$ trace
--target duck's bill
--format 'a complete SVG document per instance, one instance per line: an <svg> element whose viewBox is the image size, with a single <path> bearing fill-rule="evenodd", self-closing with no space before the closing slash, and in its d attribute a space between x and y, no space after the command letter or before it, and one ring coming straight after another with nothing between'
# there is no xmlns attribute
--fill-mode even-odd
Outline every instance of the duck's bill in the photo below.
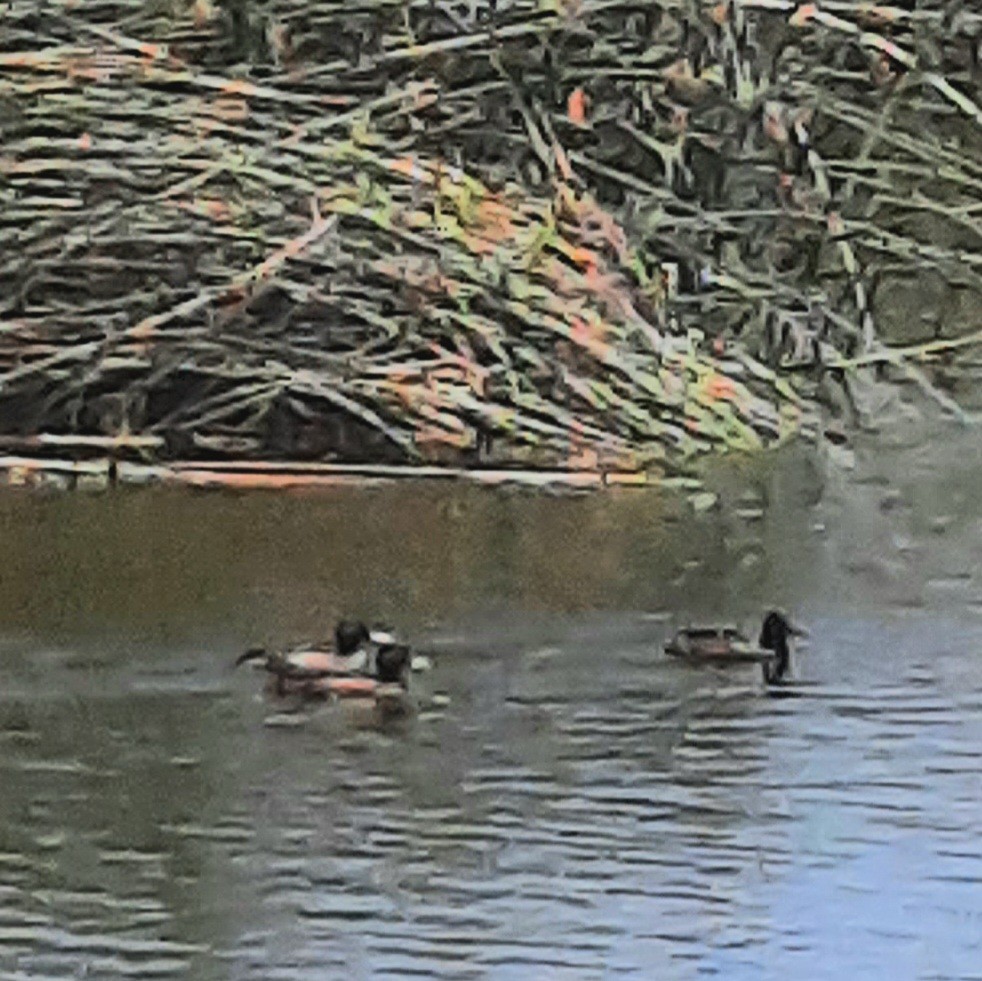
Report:
<svg viewBox="0 0 982 981"><path fill-rule="evenodd" d="M267 651L263 648L250 648L238 656L234 662L234 667L237 667L244 663L255 661L265 658Z"/></svg>
<svg viewBox="0 0 982 981"><path fill-rule="evenodd" d="M810 636L809 630L803 627L789 622L789 629L791 634L798 637L807 638Z"/></svg>
<svg viewBox="0 0 982 981"><path fill-rule="evenodd" d="M377 630L373 630L368 634L372 643L380 646L397 644L397 641L394 635L387 631Z"/></svg>

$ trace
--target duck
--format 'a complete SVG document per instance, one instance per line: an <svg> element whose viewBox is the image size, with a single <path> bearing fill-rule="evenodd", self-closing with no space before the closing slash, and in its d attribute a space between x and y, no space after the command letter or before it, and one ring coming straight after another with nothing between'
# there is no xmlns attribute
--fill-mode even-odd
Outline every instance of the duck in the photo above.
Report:
<svg viewBox="0 0 982 981"><path fill-rule="evenodd" d="M250 648L236 658L234 668L249 662L269 673L269 689L276 695L298 694L305 697L329 697L378 696L395 693L391 689L407 690L412 661L412 652L408 646L398 642L390 633L379 630L372 631L360 620L343 619L336 625L333 643L282 651L271 651L261 647Z"/></svg>
<svg viewBox="0 0 982 981"><path fill-rule="evenodd" d="M783 681L790 667L791 651L789 639L796 636L806 636L808 632L793 623L783 611L774 609L765 614L757 644L753 645L749 638L736 627L728 626L690 627L681 629L665 645L665 653L682 659L720 664L747 663L761 663L765 683L775 685Z"/></svg>

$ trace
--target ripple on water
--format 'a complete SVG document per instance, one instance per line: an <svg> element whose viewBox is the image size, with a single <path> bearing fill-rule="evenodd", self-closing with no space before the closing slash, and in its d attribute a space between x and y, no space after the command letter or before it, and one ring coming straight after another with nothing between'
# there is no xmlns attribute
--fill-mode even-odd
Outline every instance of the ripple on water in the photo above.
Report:
<svg viewBox="0 0 982 981"><path fill-rule="evenodd" d="M982 529L969 504L952 506L945 486L931 489L929 511L947 515L943 536L931 531L918 495L903 487L898 506L879 507L882 484L823 508L824 533L813 535L814 472L799 491L791 478L754 495L754 564L739 563L749 538L734 531L732 508L665 523L654 498L613 496L603 502L523 503L492 496L467 497L469 520L451 532L423 495L306 499L219 498L117 497L87 504L90 526L63 503L0 505L7 556L22 572L0 579L0 607L11 624L68 630L73 641L24 633L0 648L0 978L139 977L305 981L324 978L569 979L724 977L728 979L977 978L982 955L979 747L982 737L982 625L969 610ZM257 677L225 670L232 655L255 637L302 637L339 608L378 609L395 622L444 618L443 642L434 648L434 689L451 697L398 727L381 728L343 707L284 713L256 696ZM802 608L813 634L793 685L769 698L756 669L700 670L669 662L660 652L671 622L619 611L661 609L742 616L774 596ZM504 609L470 620L464 614L490 597Z"/></svg>

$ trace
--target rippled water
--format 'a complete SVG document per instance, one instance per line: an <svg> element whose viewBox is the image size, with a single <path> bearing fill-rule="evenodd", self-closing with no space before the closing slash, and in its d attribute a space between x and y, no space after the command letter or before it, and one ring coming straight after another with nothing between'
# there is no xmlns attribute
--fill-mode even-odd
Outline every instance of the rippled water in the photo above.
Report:
<svg viewBox="0 0 982 981"><path fill-rule="evenodd" d="M422 977L511 979L676 978L982 978L982 607L979 449L968 440L860 455L854 472L831 471L793 454L759 478L737 471L719 476L720 507L695 515L682 498L634 490L572 499L405 485L304 496L186 494L156 491L40 498L9 492L0 500L0 978L271 979ZM341 611L376 613L434 651L435 669L420 682L418 716L381 725L351 705L284 714L259 696L257 675L227 668L243 644L316 636ZM769 696L754 669L695 670L668 661L659 650L674 617L755 618L769 601L787 604L813 631L785 697Z"/></svg>

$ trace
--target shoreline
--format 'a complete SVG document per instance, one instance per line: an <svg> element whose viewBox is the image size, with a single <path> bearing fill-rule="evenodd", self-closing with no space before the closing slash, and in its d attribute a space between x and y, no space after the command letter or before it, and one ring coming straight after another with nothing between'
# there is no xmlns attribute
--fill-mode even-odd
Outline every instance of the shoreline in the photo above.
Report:
<svg viewBox="0 0 982 981"><path fill-rule="evenodd" d="M698 490L702 483L695 478L665 476L657 472L592 469L572 470L521 468L471 468L423 465L239 461L175 461L165 464L143 464L103 457L86 460L3 454L0 458L0 487L65 490L100 490L118 486L170 485L210 489L257 490L288 490L388 484L403 480L456 482L488 487L515 486L548 489L598 490L608 487L670 487Z"/></svg>

